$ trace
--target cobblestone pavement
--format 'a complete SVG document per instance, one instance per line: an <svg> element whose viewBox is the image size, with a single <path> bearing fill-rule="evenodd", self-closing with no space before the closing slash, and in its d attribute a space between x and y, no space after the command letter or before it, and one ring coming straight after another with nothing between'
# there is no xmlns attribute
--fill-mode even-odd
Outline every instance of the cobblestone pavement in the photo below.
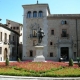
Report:
<svg viewBox="0 0 80 80"><path fill-rule="evenodd" d="M6 76L0 75L0 80L80 80L80 77L68 77L62 78L58 78L52 77L54 78L50 77L28 77L16 76Z"/></svg>

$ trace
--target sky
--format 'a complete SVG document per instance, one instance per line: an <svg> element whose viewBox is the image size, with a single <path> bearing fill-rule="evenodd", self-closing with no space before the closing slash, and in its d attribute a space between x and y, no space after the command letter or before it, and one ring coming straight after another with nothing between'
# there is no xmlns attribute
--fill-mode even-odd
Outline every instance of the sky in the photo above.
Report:
<svg viewBox="0 0 80 80"><path fill-rule="evenodd" d="M37 2L37 0L0 0L0 19L1 17L2 21L0 21L0 23L6 24L6 19L8 19L16 22L23 23L23 10L22 5L27 4L25 5L30 4L36 4ZM42 4L46 3L50 5L49 6L51 14L80 14L80 0L38 0L40 5L41 2L41 4L44 3Z"/></svg>

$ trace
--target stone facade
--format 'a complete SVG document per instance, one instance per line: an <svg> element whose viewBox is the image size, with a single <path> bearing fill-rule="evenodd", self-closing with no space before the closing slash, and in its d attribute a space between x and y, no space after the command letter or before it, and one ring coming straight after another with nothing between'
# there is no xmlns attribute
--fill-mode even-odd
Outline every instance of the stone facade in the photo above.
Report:
<svg viewBox="0 0 80 80"><path fill-rule="evenodd" d="M22 7L24 8L23 19L23 49L22 60L34 60L34 59L36 52L35 45L39 44L38 43L38 36L32 36L34 35L32 34L37 35L34 31L34 29L37 33L38 29L38 28L42 28L45 34L45 37L43 39L41 44L42 44L44 47L45 45L44 50L43 52L46 60L53 60L58 61L61 57L65 60L69 60L71 58L75 60L76 60L77 55L78 56L80 56L80 27L79 28L80 24L80 14L59 14L61 15L57 14L53 15L54 14L50 14L50 12L48 4L35 4L31 5L23 5Z"/></svg>
<svg viewBox="0 0 80 80"><path fill-rule="evenodd" d="M6 23L8 26L6 27L10 28L10 29L15 31L19 34L20 34L18 38L19 43L18 44L18 52L16 53L20 54L18 56L21 60L22 58L22 48L23 40L22 42L23 38L22 40L23 36L23 25L20 23L10 20L6 19Z"/></svg>
<svg viewBox="0 0 80 80"><path fill-rule="evenodd" d="M0 61L5 61L7 57L8 58L9 58L10 61L15 60L17 60L18 54L18 45L17 44L19 43L18 38L19 38L19 34L15 31L14 31L9 28L4 24L1 24L0 22Z"/></svg>

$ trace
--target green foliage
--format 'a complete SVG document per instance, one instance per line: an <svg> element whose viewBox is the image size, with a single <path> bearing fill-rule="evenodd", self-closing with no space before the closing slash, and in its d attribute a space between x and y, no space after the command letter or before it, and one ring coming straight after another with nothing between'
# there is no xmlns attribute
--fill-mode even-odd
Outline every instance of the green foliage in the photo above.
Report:
<svg viewBox="0 0 80 80"><path fill-rule="evenodd" d="M18 60L19 63L21 61L19 57Z"/></svg>
<svg viewBox="0 0 80 80"><path fill-rule="evenodd" d="M23 68L18 65L17 66L15 65L13 66L9 66L1 67L0 70L0 75L5 75L18 76L27 76L40 77L80 77L80 68L78 67L79 68L75 67L77 68L72 67L62 66L64 65L57 67L57 64L56 67L51 68L47 70L44 69L44 71L41 71L29 69ZM40 64L42 63L38 63L36 64ZM21 64L20 62L19 64ZM71 58L71 60L72 60L72 59ZM32 65L31 66L32 68ZM40 67L40 66L39 65L39 67Z"/></svg>
<svg viewBox="0 0 80 80"><path fill-rule="evenodd" d="M69 67L65 68L53 69L49 71L45 71L44 73L35 71L30 71L32 70L28 71L25 69L14 67L9 67L7 68L0 68L0 75L5 75L18 76L28 76L41 77L80 77L80 69L78 68L75 69L70 67L69 69ZM74 72L74 73L73 74L73 72Z"/></svg>
<svg viewBox="0 0 80 80"><path fill-rule="evenodd" d="M12 67L13 69L24 72L24 71L27 72L32 73L30 74L36 75L37 74L41 76L40 74L43 74L49 72L58 70L63 69L63 67L55 68L53 68L49 70L44 71L40 71L28 70L21 68L16 67Z"/></svg>
<svg viewBox="0 0 80 80"><path fill-rule="evenodd" d="M69 66L73 66L73 59L70 59L69 62Z"/></svg>
<svg viewBox="0 0 80 80"><path fill-rule="evenodd" d="M9 66L9 60L10 59L6 58L6 63L5 61L6 66Z"/></svg>

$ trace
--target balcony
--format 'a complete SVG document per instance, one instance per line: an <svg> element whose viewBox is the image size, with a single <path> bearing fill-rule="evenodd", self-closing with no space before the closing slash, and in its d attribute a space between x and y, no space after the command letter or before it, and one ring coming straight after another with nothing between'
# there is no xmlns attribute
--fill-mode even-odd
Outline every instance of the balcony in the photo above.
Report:
<svg viewBox="0 0 80 80"><path fill-rule="evenodd" d="M7 44L7 41L4 41L4 44Z"/></svg>
<svg viewBox="0 0 80 80"><path fill-rule="evenodd" d="M37 38L37 35L30 34L30 38Z"/></svg>
<svg viewBox="0 0 80 80"><path fill-rule="evenodd" d="M61 37L66 38L70 37L69 36L69 34L61 34Z"/></svg>
<svg viewBox="0 0 80 80"><path fill-rule="evenodd" d="M4 44L7 44L9 42L6 40L4 40Z"/></svg>

